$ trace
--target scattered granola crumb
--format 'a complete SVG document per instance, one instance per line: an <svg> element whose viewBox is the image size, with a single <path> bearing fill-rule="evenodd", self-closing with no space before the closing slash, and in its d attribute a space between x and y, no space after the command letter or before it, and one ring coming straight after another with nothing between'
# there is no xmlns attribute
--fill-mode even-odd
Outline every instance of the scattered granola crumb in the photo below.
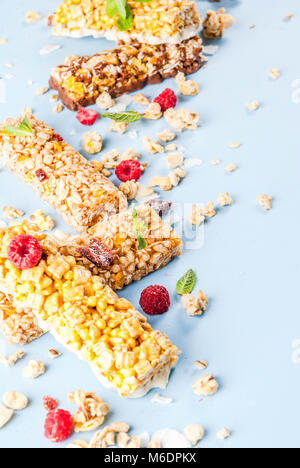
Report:
<svg viewBox="0 0 300 468"><path fill-rule="evenodd" d="M148 446L149 449L160 449L161 447L160 442L156 441L157 440L154 440L150 441L150 442Z"/></svg>
<svg viewBox="0 0 300 468"><path fill-rule="evenodd" d="M207 374L196 380L193 385L193 390L196 395L206 396L210 396L215 394L218 390L219 386L218 382L215 380L213 374Z"/></svg>
<svg viewBox="0 0 300 468"><path fill-rule="evenodd" d="M129 123L125 122L118 122L114 121L110 124L109 129L109 131L116 132L120 134L124 134L126 131L129 125Z"/></svg>
<svg viewBox="0 0 300 468"><path fill-rule="evenodd" d="M285 20L289 20L293 18L295 16L293 15L295 14L289 13L285 15L284 18Z"/></svg>
<svg viewBox="0 0 300 468"><path fill-rule="evenodd" d="M199 117L197 113L184 109L180 109L176 110L173 108L169 108L164 114L165 119L170 126L176 130L180 132L185 129L192 130L197 130L199 122Z"/></svg>
<svg viewBox="0 0 300 468"><path fill-rule="evenodd" d="M259 195L257 198L259 205L263 207L267 211L271 210L271 204L273 197L269 195Z"/></svg>
<svg viewBox="0 0 300 468"><path fill-rule="evenodd" d="M130 437L127 433L123 432L120 432L117 437L117 442L119 447L122 448L126 448L128 447L128 443L130 439Z"/></svg>
<svg viewBox="0 0 300 468"><path fill-rule="evenodd" d="M47 87L41 87L37 89L36 94L37 96L41 96L45 94L49 91L49 88Z"/></svg>
<svg viewBox="0 0 300 468"><path fill-rule="evenodd" d="M241 147L242 145L241 143L235 142L231 142L229 145L229 147L233 149L237 149Z"/></svg>
<svg viewBox="0 0 300 468"><path fill-rule="evenodd" d="M154 395L151 400L152 403L156 403L160 404L167 405L171 404L173 401L173 399L171 398L164 397L157 393L157 394Z"/></svg>
<svg viewBox="0 0 300 468"><path fill-rule="evenodd" d="M119 159L121 162L127 160L139 160L141 156L138 152L137 154L136 151L132 148L128 148L128 149L124 151L124 152L120 154Z"/></svg>
<svg viewBox="0 0 300 468"><path fill-rule="evenodd" d="M117 150L115 149L114 149L110 151L101 156L100 161L100 162L106 170L107 169L114 169L116 168L118 164L117 161L119 158L119 154Z"/></svg>
<svg viewBox="0 0 300 468"><path fill-rule="evenodd" d="M112 98L108 92L105 91L97 98L96 103L100 109L107 110L114 106L115 102Z"/></svg>
<svg viewBox="0 0 300 468"><path fill-rule="evenodd" d="M174 142L173 144L170 144L165 147L165 150L168 152L172 152L177 150L177 146Z"/></svg>
<svg viewBox="0 0 300 468"><path fill-rule="evenodd" d="M2 210L3 218L6 219L10 220L18 218L23 216L25 213L21 210L16 209L11 206L4 206Z"/></svg>
<svg viewBox="0 0 300 468"><path fill-rule="evenodd" d="M61 353L58 351L54 349L49 349L48 354L51 359L55 359L61 356Z"/></svg>
<svg viewBox="0 0 300 468"><path fill-rule="evenodd" d="M216 213L213 201L209 201L206 205L204 209L200 209L200 214L205 217L207 218L211 218L215 216L216 214Z"/></svg>
<svg viewBox="0 0 300 468"><path fill-rule="evenodd" d="M195 300L192 294L186 294L182 296L182 300L181 300L183 308L186 310L189 316L199 316L203 314L203 313L207 308L208 303L208 299L207 295L205 295L203 291L200 290L196 295Z"/></svg>
<svg viewBox="0 0 300 468"><path fill-rule="evenodd" d="M238 169L238 166L236 164L232 163L230 163L226 168L226 172L230 173L233 172Z"/></svg>
<svg viewBox="0 0 300 468"><path fill-rule="evenodd" d="M94 394L96 393L89 392L89 393L79 390L78 391L72 392L68 394L68 398L71 403L78 406L78 410L76 412L73 417L74 428L75 432L83 432L92 431L96 429L101 426L104 422L105 418L109 411L109 406Z"/></svg>
<svg viewBox="0 0 300 468"><path fill-rule="evenodd" d="M205 18L203 24L203 34L205 38L210 39L217 38L221 38L223 34L224 30L230 28L234 23L234 18L229 14L225 14L226 11L225 8L221 8L216 12L212 10L208 10Z"/></svg>
<svg viewBox="0 0 300 468"><path fill-rule="evenodd" d="M22 359L25 355L26 354L22 351L19 351L15 353L6 358L0 355L0 363L1 363L7 367L13 367L16 363L18 360Z"/></svg>
<svg viewBox="0 0 300 468"><path fill-rule="evenodd" d="M161 145L157 142L154 141L150 138L146 136L144 136L143 141L143 145L145 149L147 152L152 154L159 153L164 153L164 149L162 145Z"/></svg>
<svg viewBox="0 0 300 468"><path fill-rule="evenodd" d="M197 444L199 441L203 439L204 435L205 432L203 427L199 424L189 424L184 430L184 434L187 439L193 446Z"/></svg>
<svg viewBox="0 0 300 468"><path fill-rule="evenodd" d="M68 449L87 449L88 447L88 443L86 441L82 440L75 440L66 447Z"/></svg>
<svg viewBox="0 0 300 468"><path fill-rule="evenodd" d="M5 45L7 43L7 39L5 38L0 38L0 45Z"/></svg>
<svg viewBox="0 0 300 468"><path fill-rule="evenodd" d="M55 227L55 223L50 215L46 216L42 210L38 209L30 216L31 223L32 222L38 226L41 231L50 231Z"/></svg>
<svg viewBox="0 0 300 468"><path fill-rule="evenodd" d="M255 24L251 24L249 28L251 29L255 29L256 27L256 25Z"/></svg>
<svg viewBox="0 0 300 468"><path fill-rule="evenodd" d="M133 180L131 180L124 183L121 183L119 188L124 194L127 198L128 200L132 200L136 198L138 194L139 190L139 183Z"/></svg>
<svg viewBox="0 0 300 468"><path fill-rule="evenodd" d="M41 15L34 11L28 11L25 16L26 21L31 24L37 22L40 18L41 20Z"/></svg>
<svg viewBox="0 0 300 468"><path fill-rule="evenodd" d="M150 101L143 93L139 92L133 98L134 101L141 105L143 105L145 106L150 104Z"/></svg>
<svg viewBox="0 0 300 468"><path fill-rule="evenodd" d="M165 158L167 165L167 167L170 169L174 169L179 167L182 166L184 159L183 154L178 152L173 152L175 153L171 153Z"/></svg>
<svg viewBox="0 0 300 468"><path fill-rule="evenodd" d="M168 129L165 130L161 132L157 135L159 139L159 140L166 143L172 141L176 138L176 134L172 131Z"/></svg>
<svg viewBox="0 0 300 468"><path fill-rule="evenodd" d="M163 191L170 191L172 188L172 184L169 178L169 177L154 176L156 177L152 178L149 184L150 188L151 187L159 186Z"/></svg>
<svg viewBox="0 0 300 468"><path fill-rule="evenodd" d="M189 220L191 224L195 226L199 226L204 223L205 219L205 216L203 216L197 206L198 205L193 205L192 211L190 215L189 216Z"/></svg>
<svg viewBox="0 0 300 468"><path fill-rule="evenodd" d="M49 99L49 100L51 103L56 102L59 100L59 95L57 94L53 94L55 95L51 95Z"/></svg>
<svg viewBox="0 0 300 468"><path fill-rule="evenodd" d="M279 79L279 78L281 75L280 71L276 68L272 68L274 69L271 69L269 75L271 79L275 80Z"/></svg>
<svg viewBox="0 0 300 468"><path fill-rule="evenodd" d="M222 207L231 205L233 204L233 200L230 196L228 192L224 193L225 194L219 193L218 196L218 202L219 206L223 206Z"/></svg>
<svg viewBox="0 0 300 468"><path fill-rule="evenodd" d="M156 120L161 118L162 116L162 111L161 107L159 103L152 102L147 108L145 111L144 116L147 119L152 120Z"/></svg>
<svg viewBox="0 0 300 468"><path fill-rule="evenodd" d="M31 360L28 365L28 366L23 369L23 377L27 378L28 379L35 379L44 374L46 370L44 365L41 361Z"/></svg>
<svg viewBox="0 0 300 468"><path fill-rule="evenodd" d="M194 362L195 368L196 366L198 370L205 370L208 366L208 365L205 361L201 360L198 360Z"/></svg>
<svg viewBox="0 0 300 468"><path fill-rule="evenodd" d="M82 139L82 147L86 152L90 154L94 154L99 153L102 149L103 143L102 145L102 140L101 135L97 132L87 132L83 134Z"/></svg>
<svg viewBox="0 0 300 468"><path fill-rule="evenodd" d="M248 102L247 105L248 110L252 112L258 110L260 107L260 103L257 101L250 101L252 102Z"/></svg>
<svg viewBox="0 0 300 468"><path fill-rule="evenodd" d="M56 104L53 108L53 112L57 113L61 113L62 112L64 108L62 104Z"/></svg>
<svg viewBox="0 0 300 468"><path fill-rule="evenodd" d="M213 159L211 162L212 165L216 165L220 164L221 161L218 159Z"/></svg>
<svg viewBox="0 0 300 468"><path fill-rule="evenodd" d="M185 176L186 178L186 172L185 170L181 168L178 168L174 171L169 173L168 177L173 187L176 187Z"/></svg>
<svg viewBox="0 0 300 468"><path fill-rule="evenodd" d="M226 440L229 436L230 438L231 433L230 433L229 429L228 429L225 427L223 428L217 433L217 437L221 440Z"/></svg>
<svg viewBox="0 0 300 468"><path fill-rule="evenodd" d="M14 411L10 409L7 408L1 404L0 405L0 429L6 425L11 419L13 417Z"/></svg>
<svg viewBox="0 0 300 468"><path fill-rule="evenodd" d="M143 189L139 192L139 197L147 198L150 197L154 196L155 194L154 190L150 187L147 187Z"/></svg>
<svg viewBox="0 0 300 468"><path fill-rule="evenodd" d="M18 392L12 391L8 391L10 392L6 392L3 396L3 401L6 406L7 407L13 410L21 410L25 409L28 405L28 398L23 394Z"/></svg>
<svg viewBox="0 0 300 468"><path fill-rule="evenodd" d="M198 84L194 81L190 80L187 80L185 76L181 71L176 77L176 81L179 87L180 93L181 94L187 96L194 96L198 94L199 92L199 88Z"/></svg>
<svg viewBox="0 0 300 468"><path fill-rule="evenodd" d="M106 448L110 446L115 445L115 437L117 433L117 442L120 448L129 448L128 444L132 438L127 434L131 428L128 424L120 422L120 423L117 422L105 427L97 432L93 437L89 444L89 448Z"/></svg>

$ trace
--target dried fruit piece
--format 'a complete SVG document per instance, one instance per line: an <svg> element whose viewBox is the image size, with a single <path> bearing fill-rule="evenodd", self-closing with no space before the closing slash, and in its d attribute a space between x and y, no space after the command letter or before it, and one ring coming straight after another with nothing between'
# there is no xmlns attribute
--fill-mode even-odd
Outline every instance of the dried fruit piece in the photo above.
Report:
<svg viewBox="0 0 300 468"><path fill-rule="evenodd" d="M125 182L129 181L134 180L136 181L140 179L142 172L141 165L138 161L134 160L123 160L116 168L116 175L121 182Z"/></svg>
<svg viewBox="0 0 300 468"><path fill-rule="evenodd" d="M168 214L172 206L172 203L162 200L158 200L154 199L147 202L146 204L150 205L155 212L161 217L162 217Z"/></svg>
<svg viewBox="0 0 300 468"><path fill-rule="evenodd" d="M95 238L90 240L89 246L80 248L80 253L98 267L106 268L112 265L114 260L114 256L111 250L98 240Z"/></svg>
<svg viewBox="0 0 300 468"><path fill-rule="evenodd" d="M98 117L98 113L96 111L92 110L88 110L82 107L78 110L76 117L79 122L83 125L85 125L90 126L94 124Z"/></svg>
<svg viewBox="0 0 300 468"><path fill-rule="evenodd" d="M13 410L9 409L4 406L0 404L0 429L6 425L11 419L14 413Z"/></svg>
<svg viewBox="0 0 300 468"><path fill-rule="evenodd" d="M42 182L46 180L47 179L47 175L43 169L37 169L35 173L37 178L38 178L40 182Z"/></svg>
<svg viewBox="0 0 300 468"><path fill-rule="evenodd" d="M72 428L72 418L71 414L67 411L60 409L56 409L58 410L51 411L47 414L44 427L45 431L44 433L45 437L55 443L61 442L65 440L70 436Z"/></svg>
<svg viewBox="0 0 300 468"><path fill-rule="evenodd" d="M175 107L177 103L177 99L176 95L173 90L169 89L171 88L166 88L159 96L154 99L154 102L160 104L162 111L164 112L171 108Z"/></svg>
<svg viewBox="0 0 300 468"><path fill-rule="evenodd" d="M166 288L162 286L155 285L147 288L142 292L140 300L140 305L145 314L152 315L161 315L165 313L169 310L171 303L169 294Z"/></svg>
<svg viewBox="0 0 300 468"><path fill-rule="evenodd" d="M17 235L11 242L8 247L7 252L7 256L8 258L16 268L23 269L27 269L35 267L41 259L42 255L42 249L37 239L32 236L28 235Z"/></svg>
<svg viewBox="0 0 300 468"><path fill-rule="evenodd" d="M58 406L58 401L53 398L52 398L48 396L44 396L43 399L43 405L44 409L48 412L55 410Z"/></svg>
<svg viewBox="0 0 300 468"><path fill-rule="evenodd" d="M10 392L6 392L3 396L3 401L5 405L9 408L13 410L22 410L26 408L28 404L28 400L26 396L23 394L18 392L12 391L8 391Z"/></svg>

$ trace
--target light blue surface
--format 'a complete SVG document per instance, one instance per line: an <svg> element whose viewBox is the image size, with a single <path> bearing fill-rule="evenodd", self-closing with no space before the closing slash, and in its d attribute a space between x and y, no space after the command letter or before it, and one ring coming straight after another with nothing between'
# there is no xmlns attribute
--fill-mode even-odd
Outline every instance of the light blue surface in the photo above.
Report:
<svg viewBox="0 0 300 468"><path fill-rule="evenodd" d="M50 362L47 352L50 347L60 348L51 336L46 336L26 348L27 357L10 370L0 366L0 395L11 389L24 392L30 399L30 406L0 431L0 447L52 447L42 436L44 412L41 408L41 397L46 394L58 398L62 407L73 410L67 399L67 392L79 389L97 392L111 406L109 421L124 420L132 425L136 434L146 431L153 432L164 427L172 427L182 431L186 424L197 422L202 423L208 432L200 447L300 447L299 420L300 367L293 355L293 340L300 338L299 291L299 179L300 169L299 146L299 118L300 104L296 105L298 90L291 84L300 77L298 51L300 24L300 5L298 0L229 0L221 2L236 18L236 25L227 32L216 55L210 58L207 68L200 71L195 77L201 89L198 97L181 99L185 107L197 110L204 123L197 132L184 132L178 141L187 149L187 156L201 158L204 162L202 167L191 169L182 184L166 196L173 201L188 202L215 200L219 192L229 191L235 201L234 206L222 210L206 225L204 247L198 251L185 251L183 256L163 270L126 289L123 294L137 306L141 290L151 284L164 284L172 294L172 308L164 317L151 320L152 325L167 333L183 352L179 365L173 374L168 389L162 394L175 399L171 407L151 404L153 393L139 401L123 400L100 385L86 364L64 350L62 358ZM74 113L65 110L60 114L53 113L48 94L42 97L36 97L36 89L46 85L52 67L63 62L65 55L91 53L114 45L103 40L84 39L78 40L55 38L42 21L30 26L24 20L26 10L36 10L44 16L53 10L58 2L51 0L14 0L14 9L10 0L1 0L0 37L7 37L8 43L0 48L0 77L11 72L15 77L6 81L8 102L0 105L0 120L17 115L27 106L32 107L37 116L52 126L80 151L80 138L85 129L76 121ZM0 207L11 205L22 209L28 214L39 207L53 215L60 229L68 229L57 214L43 204L32 190L4 169L0 174ZM104 137L106 149L116 148L123 150L131 146L143 153L144 160L152 163L144 178L144 183L166 168L162 157L144 155L140 139L144 133L155 136L163 121L134 124L140 135L137 141L107 133L108 122L100 121L94 126ZM187 318L175 293L176 280L189 268L194 268L198 277L197 286L209 294L210 306L203 318ZM195 359L203 359L209 362L208 370L216 375L222 386L218 394L203 401L192 393L191 384L201 373L192 366ZM47 374L32 382L22 378L22 369L29 359L41 359L47 366ZM256 205L256 196L263 193L274 196L273 210L267 213ZM225 425L233 431L232 437L226 443L216 440L216 432ZM47 44L62 44L61 50L41 57L38 51ZM263 106L256 113L248 113L245 104L251 100L259 100ZM277 81L270 80L268 75L271 68L280 68L282 77ZM225 174L225 166L231 162L236 163L240 169L231 175ZM147 88L145 93L153 98L166 84ZM220 4L198 1L202 13L207 7L218 8ZM228 144L233 141L244 143L239 150L231 150ZM2 352L11 353L15 349L7 346L1 340ZM223 161L217 168L209 163L214 157ZM291 21L284 21L283 16L290 12L296 15ZM5 67L5 63L14 63L11 71ZM171 80L168 85L176 90L176 84ZM31 88L26 83L31 79L35 82Z"/></svg>

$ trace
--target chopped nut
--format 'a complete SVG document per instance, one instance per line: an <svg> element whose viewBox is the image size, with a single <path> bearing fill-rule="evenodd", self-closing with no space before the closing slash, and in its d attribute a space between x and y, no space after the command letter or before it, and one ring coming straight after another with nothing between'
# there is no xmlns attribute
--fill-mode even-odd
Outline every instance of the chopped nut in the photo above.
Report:
<svg viewBox="0 0 300 468"><path fill-rule="evenodd" d="M139 92L133 98L134 101L141 105L149 105L150 103L150 101L143 93Z"/></svg>
<svg viewBox="0 0 300 468"><path fill-rule="evenodd" d="M208 297L200 290L197 294L195 298L195 300L192 294L186 294L182 296L182 304L184 308L187 312L189 316L197 316L202 315L205 310L207 309L208 301Z"/></svg>
<svg viewBox="0 0 300 468"><path fill-rule="evenodd" d="M231 434L229 430L225 427L223 428L217 433L217 437L221 440L224 440L228 438Z"/></svg>
<svg viewBox="0 0 300 468"><path fill-rule="evenodd" d="M167 164L167 167L170 169L174 169L179 167L182 166L184 158L182 153L177 152L169 154L165 159Z"/></svg>
<svg viewBox="0 0 300 468"><path fill-rule="evenodd" d="M47 87L40 87L36 92L37 96L41 96L45 94L49 91L49 88Z"/></svg>
<svg viewBox="0 0 300 468"><path fill-rule="evenodd" d="M88 444L89 445L86 441L82 440L75 440L75 441L68 445L66 448L71 449L84 449L88 448Z"/></svg>
<svg viewBox="0 0 300 468"><path fill-rule="evenodd" d="M61 353L54 349L49 349L48 354L51 359L55 359L61 356Z"/></svg>
<svg viewBox="0 0 300 468"><path fill-rule="evenodd" d="M32 380L37 378L45 373L45 367L43 363L41 361L31 360L28 365L28 366L23 369L23 377L27 378L28 379L32 379Z"/></svg>
<svg viewBox="0 0 300 468"><path fill-rule="evenodd" d="M197 362L196 360L194 364L197 368L197 369L201 370L205 370L207 367L208 366L206 362L201 360L197 360Z"/></svg>
<svg viewBox="0 0 300 468"><path fill-rule="evenodd" d="M280 71L276 68L274 68L270 71L269 75L271 79L275 80L279 79L280 75L281 77Z"/></svg>
<svg viewBox="0 0 300 468"><path fill-rule="evenodd" d="M0 355L0 363L4 364L7 367L13 367L16 363L18 360L22 359L25 355L26 354L22 351L19 351L15 353L6 358Z"/></svg>
<svg viewBox="0 0 300 468"><path fill-rule="evenodd" d="M193 389L195 394L197 395L206 396L210 396L214 394L218 391L219 385L217 381L214 378L213 374L207 374L195 381L193 385Z"/></svg>
<svg viewBox="0 0 300 468"><path fill-rule="evenodd" d="M169 179L173 187L177 186L181 180L182 179L186 176L186 172L185 170L181 168L178 168L174 171L169 173Z"/></svg>
<svg viewBox="0 0 300 468"><path fill-rule="evenodd" d="M95 393L87 393L79 390L75 392L69 393L68 398L71 403L79 406L77 412L73 416L74 428L75 432L81 432L92 431L96 429L102 425L109 410L108 405L95 395Z"/></svg>
<svg viewBox="0 0 300 468"><path fill-rule="evenodd" d="M184 129L195 130L197 129L199 122L199 117L197 113L192 112L188 110L182 109L175 110L174 108L170 108L163 114L167 122L171 127L180 132L184 130Z"/></svg>
<svg viewBox="0 0 300 468"><path fill-rule="evenodd" d="M255 111L259 109L260 107L260 103L257 101L251 101L253 102L248 102L247 107L249 111Z"/></svg>
<svg viewBox="0 0 300 468"><path fill-rule="evenodd" d="M97 98L96 103L100 109L107 110L114 106L115 103L108 92L105 91Z"/></svg>
<svg viewBox="0 0 300 468"><path fill-rule="evenodd" d="M53 107L53 111L56 113L58 113L62 112L64 107L63 106L62 104L58 104Z"/></svg>
<svg viewBox="0 0 300 468"><path fill-rule="evenodd" d="M230 163L226 168L226 172L230 173L235 171L236 169L237 171L238 166L236 164L232 163Z"/></svg>
<svg viewBox="0 0 300 468"><path fill-rule="evenodd" d="M99 133L97 132L87 132L83 134L82 139L82 147L86 152L90 154L94 154L99 153L102 149L102 139Z"/></svg>
<svg viewBox="0 0 300 468"><path fill-rule="evenodd" d="M124 134L125 133L127 128L129 125L129 123L125 122L119 122L113 121L109 127L109 131L111 131L116 132L120 134Z"/></svg>
<svg viewBox="0 0 300 468"><path fill-rule="evenodd" d="M150 138L146 136L143 139L143 143L144 147L147 152L152 154L159 153L164 153L164 148L159 143L154 141Z"/></svg>
<svg viewBox="0 0 300 468"><path fill-rule="evenodd" d="M214 203L211 201L209 201L206 205L204 209L200 209L200 214L205 217L208 218L214 217L216 214L216 212L214 208Z"/></svg>
<svg viewBox="0 0 300 468"><path fill-rule="evenodd" d="M2 211L3 217L4 219L8 219L10 220L18 218L23 216L25 213L21 210L16 209L11 206L4 206Z"/></svg>
<svg viewBox="0 0 300 468"><path fill-rule="evenodd" d="M128 200L132 200L135 199L139 191L139 183L133 180L122 183L121 183L119 188L124 194L127 198Z"/></svg>
<svg viewBox="0 0 300 468"><path fill-rule="evenodd" d="M150 104L149 105L145 111L144 116L147 119L152 120L156 120L162 117L162 110L160 104L154 102Z"/></svg>
<svg viewBox="0 0 300 468"><path fill-rule="evenodd" d="M198 205L193 205L192 211L189 217L189 221L190 221L192 225L199 226L204 223L205 219L205 216L203 216L197 206Z"/></svg>
<svg viewBox="0 0 300 468"><path fill-rule="evenodd" d="M30 23L34 23L41 19L41 15L34 11L28 11L25 16L27 22Z"/></svg>
<svg viewBox="0 0 300 468"><path fill-rule="evenodd" d="M258 202L260 206L264 207L265 210L268 211L271 209L271 204L273 197L268 195L261 195L257 197Z"/></svg>
<svg viewBox="0 0 300 468"><path fill-rule="evenodd" d="M172 141L176 138L176 134L170 130L168 128L157 135L160 141L165 142L165 143L168 142Z"/></svg>
<svg viewBox="0 0 300 468"><path fill-rule="evenodd" d="M48 231L52 230L55 226L55 224L51 216L45 216L44 212L42 210L38 209L30 216L30 220L35 224L38 226L41 231Z"/></svg>
<svg viewBox="0 0 300 468"><path fill-rule="evenodd" d="M13 391L8 391L10 392L6 392L3 396L3 401L6 406L7 407L13 410L21 410L25 409L28 405L28 400L26 396L21 393L20 393Z"/></svg>
<svg viewBox="0 0 300 468"><path fill-rule="evenodd" d="M202 438L203 440L204 434L205 432L203 427L199 424L189 424L184 430L184 435L193 446L197 444Z"/></svg>
<svg viewBox="0 0 300 468"><path fill-rule="evenodd" d="M219 206L223 206L222 207L231 205L233 204L233 200L230 196L228 192L224 193L225 194L219 193L218 196L218 202Z"/></svg>
<svg viewBox="0 0 300 468"><path fill-rule="evenodd" d="M0 404L0 429L6 425L11 419L12 418L14 413L13 410L7 408Z"/></svg>
<svg viewBox="0 0 300 468"><path fill-rule="evenodd" d="M165 177L157 176L153 178L152 178L149 184L150 188L151 187L159 186L163 191L168 191L172 189L172 184L169 178L170 177Z"/></svg>

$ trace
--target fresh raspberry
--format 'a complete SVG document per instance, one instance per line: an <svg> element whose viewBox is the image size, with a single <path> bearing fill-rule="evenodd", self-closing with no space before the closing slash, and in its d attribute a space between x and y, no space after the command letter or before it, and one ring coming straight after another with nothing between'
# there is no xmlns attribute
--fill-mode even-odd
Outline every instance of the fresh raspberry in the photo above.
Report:
<svg viewBox="0 0 300 468"><path fill-rule="evenodd" d="M48 396L44 396L43 399L43 405L44 409L48 412L55 410L58 406L58 402L55 399Z"/></svg>
<svg viewBox="0 0 300 468"><path fill-rule="evenodd" d="M89 245L86 247L82 247L78 250L82 255L98 267L103 268L107 268L113 264L114 259L114 255L112 251L105 245L97 239L93 238L94 239L90 239Z"/></svg>
<svg viewBox="0 0 300 468"><path fill-rule="evenodd" d="M45 421L44 427L45 431L44 433L45 437L55 443L61 442L67 439L71 435L72 425L72 418L71 414L67 411L60 409L55 410L51 411L47 414Z"/></svg>
<svg viewBox="0 0 300 468"><path fill-rule="evenodd" d="M165 313L169 310L171 303L169 294L166 288L162 286L155 285L147 288L142 292L140 300L140 305L142 309L146 314L151 315L161 315Z"/></svg>
<svg viewBox="0 0 300 468"><path fill-rule="evenodd" d="M177 102L177 98L174 92L174 91L169 88L166 88L159 96L154 99L154 102L160 104L162 111L164 112L170 108L174 108L176 106Z"/></svg>
<svg viewBox="0 0 300 468"><path fill-rule="evenodd" d="M81 124L84 125L90 126L94 124L98 117L98 113L96 111L92 110L88 110L83 107L80 107L77 113L76 117Z"/></svg>
<svg viewBox="0 0 300 468"><path fill-rule="evenodd" d="M42 255L42 249L37 239L29 235L19 235L14 237L8 247L7 252L7 256L8 258L16 268L23 269L29 269L34 267L38 264L41 259Z"/></svg>
<svg viewBox="0 0 300 468"><path fill-rule="evenodd" d="M134 160L125 160L120 163L116 168L116 175L120 181L125 182L133 180L138 181L141 176L142 172L141 165L138 161Z"/></svg>

